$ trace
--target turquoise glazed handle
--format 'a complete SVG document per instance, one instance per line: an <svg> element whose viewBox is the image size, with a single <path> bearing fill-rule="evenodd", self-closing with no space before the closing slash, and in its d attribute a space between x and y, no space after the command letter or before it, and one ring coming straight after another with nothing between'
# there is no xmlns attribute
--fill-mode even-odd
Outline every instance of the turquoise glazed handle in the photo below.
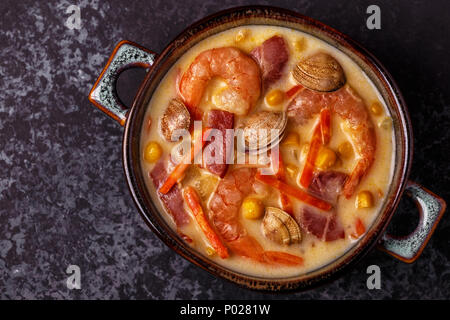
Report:
<svg viewBox="0 0 450 320"><path fill-rule="evenodd" d="M444 200L422 186L414 182L409 181L406 187L406 192L415 202L419 210L420 216L418 227L410 235L403 237L395 237L386 233L382 238L381 246L380 249L401 260L408 263L412 263L419 257L434 231L446 208L446 204Z"/></svg>
<svg viewBox="0 0 450 320"><path fill-rule="evenodd" d="M128 107L121 102L117 94L116 87L117 80L121 72L127 69L137 67L148 69L153 65L157 54L149 50L132 42L124 40L117 44L107 63L90 92L89 99L94 105L123 126L125 124L128 110Z"/></svg>

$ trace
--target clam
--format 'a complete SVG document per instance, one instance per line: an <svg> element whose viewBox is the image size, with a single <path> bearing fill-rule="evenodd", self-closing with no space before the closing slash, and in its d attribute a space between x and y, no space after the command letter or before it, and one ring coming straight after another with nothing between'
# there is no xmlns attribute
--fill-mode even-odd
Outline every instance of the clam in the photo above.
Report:
<svg viewBox="0 0 450 320"><path fill-rule="evenodd" d="M262 223L262 231L265 237L279 244L288 245L300 243L301 239L301 234L300 229L297 223L289 214L282 210L278 208L272 207L267 207L265 213Z"/></svg>
<svg viewBox="0 0 450 320"><path fill-rule="evenodd" d="M338 89L344 85L346 81L344 72L338 61L330 55L322 52L319 52L301 61L294 67L293 76L297 82L310 89L323 92L334 91Z"/></svg>
<svg viewBox="0 0 450 320"><path fill-rule="evenodd" d="M160 121L160 129L162 134L167 141L172 141L172 137L176 130L188 130L190 125L190 116L189 112L185 106L183 102L178 99L172 99L169 103Z"/></svg>
<svg viewBox="0 0 450 320"><path fill-rule="evenodd" d="M287 117L285 112L260 111L249 116L241 127L243 131L247 150L251 152L262 152L277 145L281 140L286 128L287 121Z"/></svg>

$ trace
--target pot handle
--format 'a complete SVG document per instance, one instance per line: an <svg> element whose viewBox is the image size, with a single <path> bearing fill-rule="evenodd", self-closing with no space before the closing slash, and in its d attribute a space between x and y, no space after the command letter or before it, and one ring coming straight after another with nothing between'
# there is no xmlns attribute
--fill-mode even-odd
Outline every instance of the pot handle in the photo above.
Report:
<svg viewBox="0 0 450 320"><path fill-rule="evenodd" d="M404 237L395 237L386 233L383 236L378 248L404 262L412 263L419 257L434 231L446 208L446 202L441 198L422 186L409 180L406 187L406 194L411 197L415 202L420 214L419 223L415 230L410 234Z"/></svg>
<svg viewBox="0 0 450 320"><path fill-rule="evenodd" d="M126 121L127 113L129 108L122 103L117 94L116 86L117 80L122 72L127 69L138 67L148 69L153 65L156 57L156 53L130 41L123 40L117 44L110 57L106 65L99 76L89 94L89 101L123 126Z"/></svg>

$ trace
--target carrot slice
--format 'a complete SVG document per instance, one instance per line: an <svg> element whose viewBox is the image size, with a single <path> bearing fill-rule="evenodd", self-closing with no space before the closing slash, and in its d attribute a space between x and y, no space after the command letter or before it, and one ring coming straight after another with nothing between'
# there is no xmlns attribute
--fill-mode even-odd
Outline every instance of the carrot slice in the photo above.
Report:
<svg viewBox="0 0 450 320"><path fill-rule="evenodd" d="M304 188L308 188L312 180L313 176L314 168L314 164L322 143L321 132L321 128L320 123L315 126L312 138L307 156L303 170L300 179L300 183Z"/></svg>
<svg viewBox="0 0 450 320"><path fill-rule="evenodd" d="M151 127L152 123L152 121L151 117L148 117L146 124L146 133L149 134L150 132Z"/></svg>
<svg viewBox="0 0 450 320"><path fill-rule="evenodd" d="M285 252L275 251L264 251L263 256L264 260L270 263L275 264L279 264L292 266L299 265L303 265L304 261L303 257L293 255Z"/></svg>
<svg viewBox="0 0 450 320"><path fill-rule="evenodd" d="M322 144L326 144L329 142L331 135L331 121L330 112L328 108L321 109L319 123L314 127L313 135L311 140L310 147L302 173L300 179L300 183L304 188L308 188L312 180L313 175L315 166L315 162L321 146Z"/></svg>
<svg viewBox="0 0 450 320"><path fill-rule="evenodd" d="M183 163L179 163L167 178L164 183L159 189L159 191L163 194L167 194L173 186L181 177L190 165L190 162L189 164Z"/></svg>
<svg viewBox="0 0 450 320"><path fill-rule="evenodd" d="M355 223L355 232L351 234L351 236L353 239L357 239L363 235L366 231L366 229L363 222L362 222L360 218L356 218Z"/></svg>
<svg viewBox="0 0 450 320"><path fill-rule="evenodd" d="M196 155L202 151L205 144L208 136L210 132L209 128L204 128L202 132L201 139L201 148L196 151L193 145L191 149L191 153L186 155L183 159L174 169L168 176L163 185L159 188L159 192L163 194L167 194L176 182L181 178L188 167L192 164L194 159Z"/></svg>
<svg viewBox="0 0 450 320"><path fill-rule="evenodd" d="M329 203L317 198L298 188L291 186L284 182L278 179L274 176L266 175L261 175L258 171L254 178L273 187L278 190L297 199L310 205L326 211L330 210L333 207Z"/></svg>
<svg viewBox="0 0 450 320"><path fill-rule="evenodd" d="M282 209L291 215L293 215L293 211L292 204L290 200L286 194L282 192L280 192L280 197ZM286 178L284 162L280 153L278 153L279 157L278 156L278 161L279 165L278 166L278 171L275 175L278 179L284 182L286 182ZM275 153L271 153L271 158L273 162Z"/></svg>
<svg viewBox="0 0 450 320"><path fill-rule="evenodd" d="M284 193L280 193L281 205L283 210L292 216L293 215L293 211L292 204L290 200L286 194Z"/></svg>
<svg viewBox="0 0 450 320"><path fill-rule="evenodd" d="M189 186L184 189L183 195L186 202L193 213L196 220L199 226L212 246L216 251L221 258L224 259L229 257L228 251L224 244L221 241L219 237L215 232L210 225L206 216L202 208L200 199L197 193L193 187Z"/></svg>
<svg viewBox="0 0 450 320"><path fill-rule="evenodd" d="M301 85L297 85L288 90L285 94L288 99L292 98L302 87Z"/></svg>

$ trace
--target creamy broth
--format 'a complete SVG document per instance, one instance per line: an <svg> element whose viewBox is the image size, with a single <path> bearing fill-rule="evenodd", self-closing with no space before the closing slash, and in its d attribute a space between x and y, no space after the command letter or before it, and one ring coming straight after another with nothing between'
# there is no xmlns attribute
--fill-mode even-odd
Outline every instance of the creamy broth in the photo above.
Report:
<svg viewBox="0 0 450 320"><path fill-rule="evenodd" d="M304 265L292 267L261 264L232 253L228 259L222 259L216 255L207 255L208 242L194 219L180 231L190 237L193 241L190 245L207 258L233 270L245 274L266 277L290 277L314 270L340 257L358 241L350 237L354 229L354 220L359 217L368 230L382 207L392 176L395 150L389 112L381 96L364 72L348 56L322 41L307 34L286 28L270 26L245 26L231 29L203 40L190 49L179 59L165 76L156 90L149 104L145 119L152 118L152 124L149 130L143 125L141 143L141 155L149 141L157 141L162 149L163 158L168 155L176 143L167 142L160 134L159 122L170 100L178 95L174 84L180 71L184 72L194 60L197 55L207 49L229 46L236 47L247 53L274 35L281 35L288 45L290 55L282 78L273 84L268 90L277 89L287 91L296 84L290 72L299 60L318 51L323 51L332 55L342 66L348 83L363 99L367 108L377 100L383 109L379 115L369 112L376 134L376 147L375 160L367 174L361 181L355 193L350 199L340 196L336 205L339 218L345 230L345 238L327 242L320 240L302 229L302 242L288 246L277 244L265 238L261 231L261 220L251 220L240 217L240 221L250 234L267 250L281 251L301 256L304 260ZM304 125L299 126L290 121L286 130L297 132L300 138L300 147L294 151L281 145L280 149L285 163L294 163L301 170L306 159L300 150L302 146L310 142L314 125L318 121L316 116ZM336 150L343 141L351 141L343 128L342 121L338 116L331 115L332 135L328 148ZM221 81L215 80L210 82L200 104L201 108L206 111L215 107L211 98L215 91L222 85ZM375 201L372 207L363 209L354 207L357 191L370 190ZM159 199L152 181L146 174L146 182L154 201L169 224L176 230L174 222ZM357 158L355 154L349 158L341 161L331 169L350 174L356 163ZM276 108L268 105L265 97L267 90L262 93L255 108L251 112L263 110L287 109L287 101ZM265 205L279 207L278 199L275 191L273 199L262 199ZM150 172L155 166L142 158L141 163L143 172ZM287 182L298 187L300 174L294 178L288 178ZM295 207L304 206L299 200L290 199ZM244 40L236 41L240 34L245 34ZM235 127L243 118L235 117ZM204 210L208 210L207 204L203 204ZM234 165L230 165L228 172L232 170ZM202 170L202 174L209 174L206 170ZM293 156L297 152L298 160Z"/></svg>

